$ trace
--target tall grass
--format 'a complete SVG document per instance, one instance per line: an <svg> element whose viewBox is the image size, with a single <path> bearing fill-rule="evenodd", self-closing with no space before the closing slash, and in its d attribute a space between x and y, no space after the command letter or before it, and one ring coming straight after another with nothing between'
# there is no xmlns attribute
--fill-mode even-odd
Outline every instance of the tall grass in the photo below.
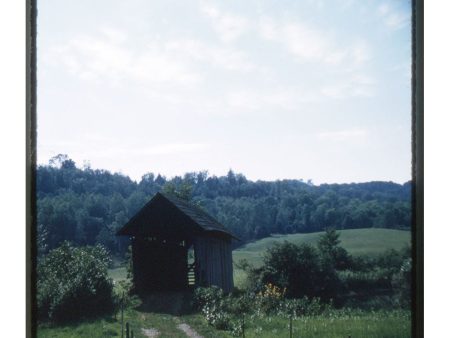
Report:
<svg viewBox="0 0 450 338"><path fill-rule="evenodd" d="M327 314L316 316L301 317L293 320L293 336L305 338L319 337L336 338L348 337L381 338L404 338L411 337L411 319L409 311L400 310L396 311L387 311L369 312L340 310L336 310ZM257 317L245 319L247 326L245 330L246 336L250 338L289 337L289 322L288 318L277 316L269 317Z"/></svg>
<svg viewBox="0 0 450 338"><path fill-rule="evenodd" d="M336 310L324 315L301 317L293 320L293 336L305 338L345 338L349 337L356 338L360 337L369 338L404 338L411 337L411 319L409 311L356 311ZM219 331L208 325L203 317L196 314L177 317L165 314L149 313L128 309L125 313L125 321L129 322L136 338L145 338L140 328L156 328L160 333L159 338L170 338L187 337L175 327L181 322L187 323L205 338L230 338L234 336L228 331ZM108 337L120 337L120 321L111 317L88 322L56 327L42 326L38 328L38 338L70 338L89 337L93 338ZM289 337L289 319L281 316L253 316L245 319L246 326L245 332L246 338L258 338Z"/></svg>

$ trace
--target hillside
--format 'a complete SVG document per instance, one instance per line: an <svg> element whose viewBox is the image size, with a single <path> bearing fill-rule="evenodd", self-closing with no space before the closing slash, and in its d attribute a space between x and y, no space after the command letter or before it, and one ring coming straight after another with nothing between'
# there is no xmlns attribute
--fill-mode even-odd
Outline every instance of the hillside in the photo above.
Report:
<svg viewBox="0 0 450 338"><path fill-rule="evenodd" d="M411 236L409 231L386 229L350 229L339 231L340 235L341 245L353 255L375 255L383 252L389 249L400 249L406 245L410 244ZM233 259L235 263L242 259L246 259L251 263L257 265L262 263L262 256L265 251L276 243L281 243L285 240L296 244L307 243L312 245L316 245L317 239L325 232L315 232L317 233L302 234L274 235L257 241L249 243L233 251Z"/></svg>
<svg viewBox="0 0 450 338"><path fill-rule="evenodd" d="M242 174L235 173L231 170L224 176L209 175L207 171L188 173L168 179L162 175L150 173L143 175L139 182L131 180L128 176L88 167L78 168L67 155L59 155L52 159L49 164L38 166L36 176L38 239L38 253L44 254L67 240L76 245L102 244L115 255L124 257L129 244L127 238L118 238L115 234L155 193L161 191L180 194L200 206L241 239L240 245L276 234L314 233L329 227L340 229L374 228L409 229L411 222L411 183L376 182L314 185L309 181L287 179L272 181L251 181Z"/></svg>

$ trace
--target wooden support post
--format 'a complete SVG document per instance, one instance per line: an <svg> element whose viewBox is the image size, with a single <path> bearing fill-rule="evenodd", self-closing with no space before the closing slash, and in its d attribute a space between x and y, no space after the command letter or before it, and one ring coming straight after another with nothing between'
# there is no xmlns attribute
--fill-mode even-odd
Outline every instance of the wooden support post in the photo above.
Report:
<svg viewBox="0 0 450 338"><path fill-rule="evenodd" d="M124 302L124 293L122 294L121 307L121 338L124 338L124 321L123 323L124 318L123 314Z"/></svg>
<svg viewBox="0 0 450 338"><path fill-rule="evenodd" d="M126 322L126 338L130 338L129 334L130 335L129 323L127 322Z"/></svg>
<svg viewBox="0 0 450 338"><path fill-rule="evenodd" d="M135 331L131 330L131 338L134 338L134 332Z"/></svg>
<svg viewBox="0 0 450 338"><path fill-rule="evenodd" d="M293 331L292 318L292 314L290 317L289 329L290 327L290 338L293 338Z"/></svg>

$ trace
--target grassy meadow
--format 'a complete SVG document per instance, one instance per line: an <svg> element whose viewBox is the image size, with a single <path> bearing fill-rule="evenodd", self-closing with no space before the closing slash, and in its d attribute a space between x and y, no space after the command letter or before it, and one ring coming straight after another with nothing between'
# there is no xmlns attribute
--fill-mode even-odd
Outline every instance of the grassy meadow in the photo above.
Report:
<svg viewBox="0 0 450 338"><path fill-rule="evenodd" d="M372 256L383 252L389 249L399 249L411 243L411 235L409 231L386 229L369 228L367 229L358 229L340 230L340 245L353 255L367 255ZM307 243L315 246L319 238L325 232L314 232L316 233L301 234L273 235L254 242L249 243L233 251L233 259L235 263L242 259L246 259L251 263L257 266L261 264L264 251L276 243L281 243L285 241L291 242L295 244Z"/></svg>
<svg viewBox="0 0 450 338"><path fill-rule="evenodd" d="M367 255L372 256L380 254L389 249L394 249L398 250L411 243L411 235L409 231L375 228L369 228L365 229L359 229L339 230L340 236L341 246L347 250L350 254L357 256ZM282 243L286 241L296 244L306 243L315 246L319 238L325 232L317 232L315 233L279 235L273 235L254 242L249 243L233 251L233 260L236 264L239 260L244 259L255 266L261 266L263 259L263 255L265 251L276 243ZM245 272L235 267L234 268L234 282L238 288L244 284L246 277Z"/></svg>
<svg viewBox="0 0 450 338"><path fill-rule="evenodd" d="M332 314L316 316L306 316L293 320L293 337L316 338L323 337L332 338L353 337L376 338L404 338L411 337L410 316L407 311L371 312L357 312L334 311ZM205 338L230 338L234 336L232 332L217 330L210 326L200 314L176 316L168 314L145 312L130 308L124 312L124 321L129 322L136 338L156 337L163 338L183 338L191 337L177 327L181 324L186 324L197 334ZM116 317L106 317L93 321L70 325L54 327L46 326L39 326L37 338L69 338L88 337L92 338L109 337L121 337L121 331L120 316ZM279 316L255 317L246 318L245 333L246 338L254 338L289 337L289 319Z"/></svg>
<svg viewBox="0 0 450 338"><path fill-rule="evenodd" d="M135 338L145 338L149 337L168 338L184 338L188 336L181 330L177 326L181 324L188 324L195 332L204 337L230 337L224 332L217 331L205 322L204 318L200 314L196 315L190 315L176 316L168 314L141 311L134 308L129 308L124 311L124 322L128 322ZM104 317L96 320L73 324L53 327L48 325L41 325L38 329L37 338L72 338L87 337L91 338L116 337L121 337L121 325L120 314L116 318L113 316Z"/></svg>
<svg viewBox="0 0 450 338"><path fill-rule="evenodd" d="M376 312L342 311L335 310L331 314L315 316L306 316L299 318L293 320L293 337L325 337L330 338L353 337L375 338L384 337L398 338L411 336L410 321L410 315L405 311ZM245 333L245 337L258 338L283 337L289 337L289 322L287 318L279 316L273 316L271 317L263 317L255 319L249 318L249 323Z"/></svg>

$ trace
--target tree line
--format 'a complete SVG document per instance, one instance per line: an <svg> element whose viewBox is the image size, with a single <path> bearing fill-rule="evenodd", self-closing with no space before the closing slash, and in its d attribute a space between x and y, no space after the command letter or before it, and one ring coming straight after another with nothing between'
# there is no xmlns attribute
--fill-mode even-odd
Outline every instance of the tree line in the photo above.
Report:
<svg viewBox="0 0 450 338"><path fill-rule="evenodd" d="M241 244L276 233L280 234L321 231L326 228L344 229L376 227L400 229L409 229L411 222L411 182L400 184L389 182L379 182L315 185L308 181L299 180L253 181L231 170L224 176L209 175L207 171L186 173L169 179L160 174L147 173L137 182L120 173L112 173L106 170L93 169L87 165L79 169L67 155L58 155L51 159L47 165L38 165L36 173L38 245L39 254L59 246L64 241L69 241L76 245L102 244L115 254L125 255L129 240L115 236L115 232L127 222L157 191L180 191L222 223L241 239Z"/></svg>

